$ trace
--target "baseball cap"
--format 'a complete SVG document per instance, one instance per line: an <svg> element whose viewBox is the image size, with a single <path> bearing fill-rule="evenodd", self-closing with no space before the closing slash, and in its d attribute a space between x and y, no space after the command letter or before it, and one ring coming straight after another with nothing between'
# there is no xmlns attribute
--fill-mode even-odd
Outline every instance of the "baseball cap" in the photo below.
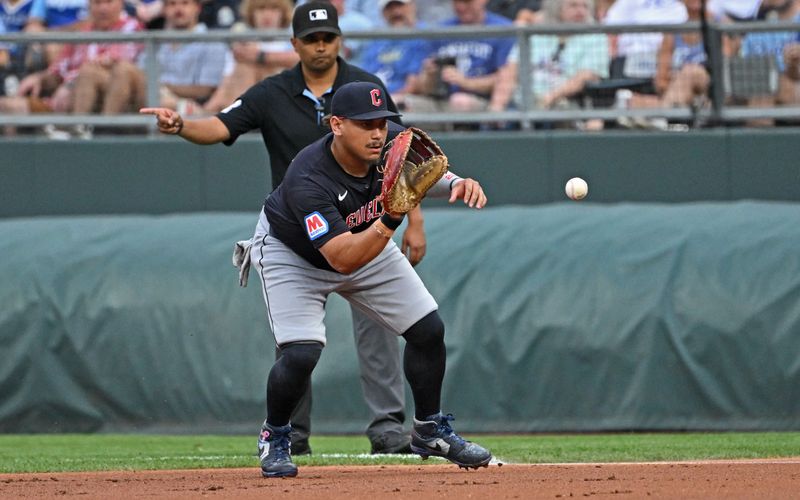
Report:
<svg viewBox="0 0 800 500"><path fill-rule="evenodd" d="M335 93L332 100L331 115L358 120L368 120L400 116L400 114L387 110L387 97L383 88L373 82L351 82L340 87Z"/></svg>
<svg viewBox="0 0 800 500"><path fill-rule="evenodd" d="M335 34L341 36L341 31L338 24L338 14L334 6L328 2L312 1L298 6L294 11L292 22L293 33L295 38L302 38L313 33L320 32L326 32Z"/></svg>
<svg viewBox="0 0 800 500"><path fill-rule="evenodd" d="M379 3L379 7L381 11L389 4L393 2L397 2L399 3L406 4L410 3L411 0L380 0Z"/></svg>

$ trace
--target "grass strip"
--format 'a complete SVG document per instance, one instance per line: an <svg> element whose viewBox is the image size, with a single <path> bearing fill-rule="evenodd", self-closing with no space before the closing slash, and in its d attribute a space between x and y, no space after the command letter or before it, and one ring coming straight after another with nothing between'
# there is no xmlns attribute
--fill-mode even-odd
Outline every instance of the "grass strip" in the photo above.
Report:
<svg viewBox="0 0 800 500"><path fill-rule="evenodd" d="M0 435L0 473L121 470L257 467L255 436L195 436L84 434L39 434L35 435ZM800 432L758 432L754 433L633 433L553 435L543 434L466 436L489 448L499 461L511 463L635 462L800 457ZM442 462L437 460L424 461L414 456L370 456L367 439L362 436L314 436L310 440L314 455L295 458L297 465L421 464Z"/></svg>

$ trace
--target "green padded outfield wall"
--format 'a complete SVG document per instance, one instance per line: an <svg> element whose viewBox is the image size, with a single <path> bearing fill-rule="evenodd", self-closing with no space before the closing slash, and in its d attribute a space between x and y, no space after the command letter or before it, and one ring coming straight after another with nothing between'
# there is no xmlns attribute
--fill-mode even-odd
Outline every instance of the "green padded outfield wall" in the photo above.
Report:
<svg viewBox="0 0 800 500"><path fill-rule="evenodd" d="M796 161L800 156L800 128L759 130L719 129L687 133L613 132L582 134L565 132L493 133L478 135L436 135L458 173L473 176L482 180L493 204L536 204L564 200L563 185L571 176L582 176L589 182L593 202L673 202L754 199L800 202L800 172ZM58 142L29 139L0 140L0 217L46 215L145 213L150 214L202 211L256 211L269 189L267 154L259 136L253 135L241 139L233 146L197 146L173 137L114 139L96 139L90 142Z"/></svg>
<svg viewBox="0 0 800 500"><path fill-rule="evenodd" d="M554 431L628 429L800 429L800 272L800 181L798 128L762 130L708 130L688 134L607 132L601 134L549 133L438 136L458 172L480 178L493 204L483 212L469 213L462 208L425 211L430 253L418 269L439 302L448 327L449 363L444 399L447 410L457 413L459 428L472 431ZM194 146L170 137L61 142L18 138L0 143L0 432L95 431L252 432L263 417L265 376L272 362L273 347L255 275L247 289L239 289L230 259L233 241L249 237L268 184L266 153L258 137L247 137L231 148ZM361 397L347 306L335 296L329 305L329 343L315 376L315 429L324 432L362 432L370 418ZM589 180L589 202L564 203L563 183L575 174Z"/></svg>
<svg viewBox="0 0 800 500"><path fill-rule="evenodd" d="M461 207L427 210L428 255L417 269L437 300L447 326L448 366L443 397L444 409L457 415L459 429L470 432L537 431L800 429L800 203L742 201L721 203L637 204L554 203L545 205L492 207L478 212ZM256 276L247 289L240 289L230 259L233 242L253 231L254 212L123 216L13 218L0 221L0 432L108 431L253 432L263 419L265 378L274 354ZM314 424L319 432L362 432L370 417L361 397L348 310L341 299L330 300L329 341L313 379L315 393Z"/></svg>

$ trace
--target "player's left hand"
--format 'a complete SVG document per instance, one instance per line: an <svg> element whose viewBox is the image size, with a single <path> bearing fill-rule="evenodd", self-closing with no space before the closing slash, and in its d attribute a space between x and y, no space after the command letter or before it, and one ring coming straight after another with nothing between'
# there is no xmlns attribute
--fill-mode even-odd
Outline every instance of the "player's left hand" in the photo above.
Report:
<svg viewBox="0 0 800 500"><path fill-rule="evenodd" d="M463 199L464 203L471 208L481 209L485 206L488 200L479 182L471 178L465 178L454 185L448 202L452 203L459 199Z"/></svg>
<svg viewBox="0 0 800 500"><path fill-rule="evenodd" d="M407 257L413 267L422 260L426 252L426 237L422 224L413 224L409 218L408 225L403 234L401 249L402 253Z"/></svg>

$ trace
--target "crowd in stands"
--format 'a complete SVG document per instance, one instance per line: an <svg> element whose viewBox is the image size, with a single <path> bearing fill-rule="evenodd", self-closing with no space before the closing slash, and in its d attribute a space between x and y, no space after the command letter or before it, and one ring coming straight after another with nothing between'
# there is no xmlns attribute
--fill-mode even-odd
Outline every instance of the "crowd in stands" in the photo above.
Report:
<svg viewBox="0 0 800 500"><path fill-rule="evenodd" d="M329 0L337 10L344 37L342 57L382 78L400 107L408 113L478 112L523 109L567 109L585 106L587 91L602 83L625 98L622 106L635 108L708 107L711 82L703 36L699 31L674 33L575 34L570 36L536 34L529 38L528 64L522 65L516 38L481 36L481 27L518 25L673 24L702 20L701 0ZM224 43L214 42L160 43L157 55L160 106L173 108L188 116L218 113L255 82L297 64L298 58L288 38L294 0L1 0L0 5L0 33L55 31L137 32L147 30L171 30L201 33L211 30L286 30L283 39ZM0 43L0 114L65 113L129 113L144 105L148 95L142 44L101 42L82 44ZM795 30L783 32L757 32L723 37L723 56L730 61L731 101L757 107L800 104L800 38ZM800 23L800 0L708 0L705 19L720 24L758 19ZM348 33L377 29L415 30L454 26L474 26L474 37L367 40L347 37ZM738 93L735 72L743 62L760 60L766 84ZM67 130L45 127L51 137L91 137L91 130L80 126ZM560 125L599 129L609 125L597 119ZM528 92L521 92L519 74L522 67L530 68ZM514 124L496 123L482 128L506 128Z"/></svg>

